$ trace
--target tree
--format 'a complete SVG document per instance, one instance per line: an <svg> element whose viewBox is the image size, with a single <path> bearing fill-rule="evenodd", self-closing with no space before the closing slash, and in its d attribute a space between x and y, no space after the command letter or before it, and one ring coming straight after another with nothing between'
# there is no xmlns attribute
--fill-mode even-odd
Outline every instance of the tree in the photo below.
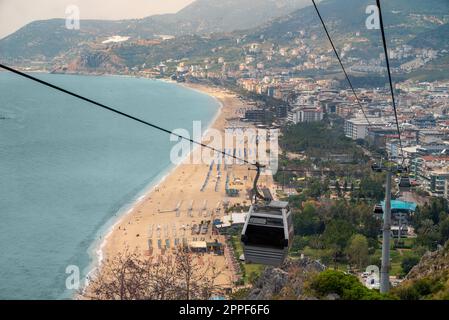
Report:
<svg viewBox="0 0 449 320"><path fill-rule="evenodd" d="M439 224L440 242L442 244L449 240L449 217L447 217Z"/></svg>
<svg viewBox="0 0 449 320"><path fill-rule="evenodd" d="M404 257L401 263L401 267L404 275L408 274L413 267L420 261L419 257L415 256L406 256L408 257Z"/></svg>
<svg viewBox="0 0 449 320"><path fill-rule="evenodd" d="M308 287L312 294L320 298L325 298L330 294L336 294L343 300L378 300L391 298L390 296L382 295L377 291L366 288L355 276L343 273L343 272L331 270L327 270L320 273L313 278L309 284Z"/></svg>
<svg viewBox="0 0 449 320"><path fill-rule="evenodd" d="M448 209L447 202L444 198L431 198L430 205L426 202L424 205L417 208L413 222L416 229L420 227L420 224L426 220L432 220L433 224L437 225L440 221L445 219L447 217L447 213Z"/></svg>
<svg viewBox="0 0 449 320"><path fill-rule="evenodd" d="M369 247L367 238L364 236L359 234L355 234L351 239L346 249L346 252L349 257L351 263L357 266L359 270L360 270L366 266L368 259L368 249Z"/></svg>
<svg viewBox="0 0 449 320"><path fill-rule="evenodd" d="M338 196L341 196L341 190L340 185L338 181L336 181L335 186L336 192Z"/></svg>
<svg viewBox="0 0 449 320"><path fill-rule="evenodd" d="M431 219L425 219L420 223L420 227L417 230L417 243L426 247L433 250L435 249L439 239L439 234L437 228Z"/></svg>
<svg viewBox="0 0 449 320"><path fill-rule="evenodd" d="M174 255L159 256L151 258L143 257L135 252L125 251L106 261L96 275L89 278L90 285L82 294L84 298L102 300L175 300L208 299L214 295L222 292L222 288L215 283L219 274L213 264L200 263L199 257L186 250L180 250Z"/></svg>
<svg viewBox="0 0 449 320"><path fill-rule="evenodd" d="M303 210L301 212L294 214L293 219L295 234L304 236L316 234L323 231L323 225L320 219L317 214L317 211L315 207L312 203L308 202L309 203L305 203Z"/></svg>
<svg viewBox="0 0 449 320"><path fill-rule="evenodd" d="M363 235L370 239L376 240L376 242L381 229L381 220L376 218L372 213L371 209L370 208L366 211L361 213L360 221L360 225L358 229L358 232Z"/></svg>
<svg viewBox="0 0 449 320"><path fill-rule="evenodd" d="M316 180L312 180L308 187L308 191L307 189L308 194L310 197L318 199L319 198L326 192L326 186L321 183L320 181Z"/></svg>
<svg viewBox="0 0 449 320"><path fill-rule="evenodd" d="M383 186L383 182L380 177L373 177L370 176L363 178L360 183L360 187L359 194L361 197L373 199L377 201L378 201L382 200L385 196L385 191Z"/></svg>
<svg viewBox="0 0 449 320"><path fill-rule="evenodd" d="M338 220L333 220L328 223L323 234L323 239L328 249L331 250L333 259L335 265L336 267L339 257L342 255L343 251L354 232L354 227L350 223L346 221L341 219L336 219Z"/></svg>
<svg viewBox="0 0 449 320"><path fill-rule="evenodd" d="M326 224L325 230L323 234L323 238L326 244L332 245L333 244L337 245L341 249L346 247L349 240L354 232L354 228L351 223L341 219L333 220Z"/></svg>

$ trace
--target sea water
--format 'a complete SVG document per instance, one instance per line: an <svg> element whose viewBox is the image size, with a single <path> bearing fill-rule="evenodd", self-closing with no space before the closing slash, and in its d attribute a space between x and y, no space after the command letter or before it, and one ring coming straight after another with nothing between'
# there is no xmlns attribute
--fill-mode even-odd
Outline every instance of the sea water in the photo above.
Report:
<svg viewBox="0 0 449 320"><path fill-rule="evenodd" d="M176 142L170 142L169 135L51 89L9 73L0 72L0 299L64 299L72 297L75 291L66 289L67 266L78 266L82 277L86 275L93 262L92 247L107 230L111 223L147 189L163 177L173 166L170 161L170 151ZM34 74L39 78L73 91L170 130L182 127L192 133L193 121L202 121L203 129L207 128L219 108L219 103L212 97L178 85L159 81L126 77Z"/></svg>

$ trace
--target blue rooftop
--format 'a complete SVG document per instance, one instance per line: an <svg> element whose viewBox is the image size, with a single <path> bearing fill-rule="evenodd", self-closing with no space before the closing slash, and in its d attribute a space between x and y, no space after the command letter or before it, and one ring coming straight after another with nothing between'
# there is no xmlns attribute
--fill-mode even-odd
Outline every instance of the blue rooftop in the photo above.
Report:
<svg viewBox="0 0 449 320"><path fill-rule="evenodd" d="M392 200L391 203L391 209L394 210L414 211L416 210L417 204L413 202L408 202L397 200ZM384 210L385 208L385 202L383 201L381 201L381 205Z"/></svg>

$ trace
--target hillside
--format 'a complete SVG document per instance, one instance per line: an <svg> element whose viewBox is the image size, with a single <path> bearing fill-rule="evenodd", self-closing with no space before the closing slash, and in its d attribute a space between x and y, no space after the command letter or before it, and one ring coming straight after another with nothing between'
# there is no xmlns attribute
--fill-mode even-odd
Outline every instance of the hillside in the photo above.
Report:
<svg viewBox="0 0 449 320"><path fill-rule="evenodd" d="M440 21L446 17L449 10L449 3L445 0L432 0L428 1L412 0L393 0L383 3L384 23L386 27L387 37L390 44L405 43L423 33L422 37L428 36L432 31L440 26ZM367 30L365 23L368 16L365 12L367 6L374 3L369 0L328 0L322 2L318 5L322 16L325 21L332 36L337 43L344 44L352 39L361 43L367 56L375 48L380 48L381 42L379 30ZM310 6L275 21L257 29L247 36L252 40L259 39L262 35L266 40L275 39L281 44L289 43L293 39L302 31L306 34L315 35L319 39L327 41L323 30L314 8ZM438 19L430 19L434 16Z"/></svg>
<svg viewBox="0 0 449 320"><path fill-rule="evenodd" d="M270 20L284 15L304 6L309 1L303 0L197 0L177 13L151 16L143 19L124 20L118 21L82 20L80 30L66 30L64 19L56 19L32 22L6 38L0 40L0 57L4 60L36 59L45 60L50 60L67 51L75 48L86 42L100 43L109 37L115 35L126 36L132 39L151 39L156 38L160 35L170 35L177 36L193 34L202 34L214 32L230 32L241 29L253 28Z"/></svg>
<svg viewBox="0 0 449 320"><path fill-rule="evenodd" d="M427 47L439 49L444 49L449 50L449 41L447 41L449 38L449 23L447 23L442 25L435 29L424 32L418 35L408 43L414 46L421 47Z"/></svg>
<svg viewBox="0 0 449 320"><path fill-rule="evenodd" d="M266 268L259 278L249 290L241 292L243 297L249 300L374 300L395 299L395 297L390 295L381 294L377 291L366 288L359 280L356 276L339 271L328 269L319 262L306 258L302 258L297 260L288 260L280 267L276 268L270 267Z"/></svg>
<svg viewBox="0 0 449 320"><path fill-rule="evenodd" d="M305 299L306 282L315 275L325 270L325 266L318 262L307 258L303 259L295 260L287 260L282 266L277 268L271 267L266 268L259 278L249 291L247 294L246 298L250 300L268 300L281 297L284 299Z"/></svg>
<svg viewBox="0 0 449 320"><path fill-rule="evenodd" d="M181 23L177 34L194 33L198 34L206 33L229 32L240 30L253 28L273 19L286 15L309 4L310 0L224 0L198 0L189 6L180 11L176 15L176 21Z"/></svg>
<svg viewBox="0 0 449 320"><path fill-rule="evenodd" d="M440 299L445 300L449 299L449 241L445 246L434 252L429 252L423 256L418 264L414 266L400 285L392 289L389 295L380 295L377 291L368 289L354 276L331 270L327 270L323 265L316 261L307 258L286 261L284 265L278 268L267 267L248 292L244 292L244 297L251 300L286 299L297 300L312 299L337 300L350 300L395 299L408 300Z"/></svg>
<svg viewBox="0 0 449 320"><path fill-rule="evenodd" d="M396 288L393 292L402 299L407 300L430 299L449 299L449 241L445 246L434 252L429 252L425 254L417 265L413 267L400 287Z"/></svg>
<svg viewBox="0 0 449 320"><path fill-rule="evenodd" d="M268 51L282 47L299 47L302 55L313 53L317 55L326 55L334 58L327 40L314 8L309 6L258 27L252 29L225 34L213 34L206 39L202 37L194 36L179 37L173 40L164 42L156 46L142 47L126 44L113 51L125 60L128 67L141 64L154 65L162 61L171 59L176 60L186 58L192 61L199 61L206 58L215 58L224 57L229 64L237 65L241 63L249 45L255 42L260 44L264 50ZM439 50L444 46L449 45L449 40L440 41L449 37L445 37L446 24L441 25L449 16L443 13L449 12L449 3L445 0L433 0L424 2L417 0L393 0L385 3L384 13L389 47L411 44L418 48L422 48ZM319 4L320 10L340 51L346 45L351 45L350 49L341 54L345 63L354 59L361 59L369 64L369 59L379 59L383 54L379 30L367 30L365 26L366 15L365 10L370 1L366 0L328 0ZM295 67L295 61L289 57L275 56L271 62L264 61L265 67ZM435 70L441 70L441 63L437 69L435 63L425 70L427 74L431 73ZM335 66L335 71L339 73L339 67ZM448 67L443 62L443 69ZM441 58L437 61L446 61Z"/></svg>
<svg viewBox="0 0 449 320"><path fill-rule="evenodd" d="M61 72L99 72L118 73L156 66L161 62L169 64L172 71L176 66L176 61L183 60L191 64L223 58L229 68L237 68L249 53L257 60L263 62L265 69L287 68L294 69L299 64L304 63L311 54L330 58L333 64L319 72L313 71L304 73L300 76L313 76L319 74L341 74L314 8L310 6L301 7L310 1L296 0L275 1L271 0L222 1L216 0L198 0L176 14L154 16L138 20L116 21L82 21L81 31L65 30L63 20L52 20L32 23L10 36L0 41L0 58L16 65L28 65L30 61L42 61L49 68ZM447 52L443 50L448 48L449 1L443 0L392 0L384 3L383 11L389 48L400 53L405 45L413 46L414 54L400 60L392 59L392 65L397 68L401 65L409 62L424 50L437 50L438 54L423 66L407 74L397 75L399 79L409 78L427 80L446 78L448 69ZM319 3L320 10L348 70L355 64L380 68L384 65L383 52L379 30L368 30L365 25L367 5L373 5L371 0L326 0ZM382 72L369 70L356 73L355 83L372 84L375 75L379 77L377 85L381 85L384 77ZM266 56L283 48L297 52L296 56L276 54L268 62ZM130 37L125 42L102 44L106 39L114 35ZM264 53L254 54L247 50L252 43L258 43ZM176 35L173 39L162 40L158 35ZM219 65L210 67L220 71Z"/></svg>

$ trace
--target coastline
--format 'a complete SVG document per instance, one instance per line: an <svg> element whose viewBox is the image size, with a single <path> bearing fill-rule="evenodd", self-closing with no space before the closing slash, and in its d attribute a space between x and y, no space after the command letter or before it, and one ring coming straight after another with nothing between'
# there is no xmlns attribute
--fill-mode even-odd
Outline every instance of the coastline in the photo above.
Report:
<svg viewBox="0 0 449 320"><path fill-rule="evenodd" d="M144 188L132 199L121 207L97 232L95 237L96 239L87 249L91 262L83 270L83 277L84 283L82 293L89 287L89 277L97 272L101 267L106 255L104 251L107 245L109 237L111 236L116 228L127 216L132 214L137 207L150 195L171 175L175 172L177 168L185 162L200 146L196 145L182 160L179 164L170 163L166 170L159 175ZM219 106L216 113L211 119L203 130L201 139L202 141L207 133L221 115L224 105L221 100L209 92L206 86L199 88L195 85L181 84L174 81L163 79L150 79L154 81L159 81L183 87L213 98ZM111 76L123 76L121 75L108 75ZM76 294L71 298L76 298Z"/></svg>
<svg viewBox="0 0 449 320"><path fill-rule="evenodd" d="M160 188L166 188L173 185L172 181L178 172L184 167L190 165L186 164L186 160L191 158L195 152L202 148L195 146L178 165L172 164L160 178L152 181L149 186L141 191L132 202L126 205L117 212L116 216L106 223L104 227L99 230L98 235L101 241L96 241L90 246L88 250L92 260L84 273L85 277L85 282L83 288L83 292L89 289L89 277L100 271L103 263L106 259L111 258L120 251L135 245L134 241L128 241L119 231L124 226L129 225L131 221L136 219L142 211L141 208L145 206L145 202L154 197ZM235 96L219 89L197 84L184 84L174 83L170 81L163 81L165 82L175 84L198 92L209 96L215 99L219 105L219 107L215 115L208 124L202 131L202 140L204 143L204 137L211 128L217 129L223 133L227 116L231 115L235 115L235 111L240 107L241 103ZM140 232L144 233L145 225L142 223L136 225ZM140 251L147 251L142 248L140 244ZM223 194L219 197L223 200ZM222 261L222 267L225 268Z"/></svg>
<svg viewBox="0 0 449 320"><path fill-rule="evenodd" d="M111 256L109 245L110 238L114 236L114 231L128 218L136 214L136 211L143 203L149 197L168 179L185 163L186 159L190 158L201 146L196 145L179 164L169 163L166 169L157 176L150 182L132 198L125 203L105 221L95 233L93 240L86 249L89 258L89 262L81 271L81 292L84 293L89 287L89 278L95 275L98 270L100 270L105 260ZM202 133L201 142L211 128L216 127L218 122L223 122L223 109L230 104L223 99L223 91L218 89L202 85L194 84L180 83L165 79L144 79L152 81L159 81L185 88L213 98L218 105L217 111L214 115L202 129ZM80 293L66 290L59 297L63 299L76 299L80 297ZM130 75L124 75L104 74L103 76L131 78L138 78ZM35 71L26 71L27 73L42 74L52 74L46 71L39 70ZM100 76L92 74L78 73L72 75L89 76Z"/></svg>

